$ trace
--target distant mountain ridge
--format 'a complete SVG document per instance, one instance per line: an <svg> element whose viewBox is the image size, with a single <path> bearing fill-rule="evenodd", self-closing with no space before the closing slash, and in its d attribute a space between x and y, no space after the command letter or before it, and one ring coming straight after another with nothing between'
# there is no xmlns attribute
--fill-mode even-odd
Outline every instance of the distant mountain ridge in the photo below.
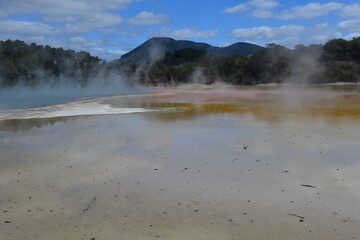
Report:
<svg viewBox="0 0 360 240"><path fill-rule="evenodd" d="M148 40L134 49L127 53L121 56L120 61L129 60L136 62L151 60L158 60L162 58L166 52L172 53L178 50L189 48L200 49L206 51L208 54L216 56L222 56L226 57L238 55L247 56L252 54L259 50L265 48L260 46L253 44L243 42L239 42L225 47L217 47L210 45L206 43L200 43L191 41L183 40L175 40L171 38L163 37L155 37Z"/></svg>

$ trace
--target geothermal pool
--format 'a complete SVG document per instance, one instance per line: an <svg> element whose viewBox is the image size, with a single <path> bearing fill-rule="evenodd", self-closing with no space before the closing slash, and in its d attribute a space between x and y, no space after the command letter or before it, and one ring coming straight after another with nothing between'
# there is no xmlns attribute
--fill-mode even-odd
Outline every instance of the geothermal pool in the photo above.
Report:
<svg viewBox="0 0 360 240"><path fill-rule="evenodd" d="M360 239L360 95L358 91L330 91L325 89L289 90L256 88L252 89L204 89L197 91L193 89L158 89L142 94L96 98L30 109L0 110L0 239L82 239L87 240L140 239L235 239Z"/></svg>

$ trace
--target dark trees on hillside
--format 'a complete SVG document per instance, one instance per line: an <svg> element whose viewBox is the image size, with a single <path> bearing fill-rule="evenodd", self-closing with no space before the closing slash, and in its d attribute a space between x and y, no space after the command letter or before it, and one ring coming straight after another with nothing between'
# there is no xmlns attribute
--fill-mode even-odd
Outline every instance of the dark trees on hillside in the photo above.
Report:
<svg viewBox="0 0 360 240"><path fill-rule="evenodd" d="M333 39L327 42L324 46L325 55L325 59L328 61L360 61L360 36L349 41L344 39Z"/></svg>
<svg viewBox="0 0 360 240"><path fill-rule="evenodd" d="M241 85L248 84L245 77L246 71L245 73L248 63L248 58L244 56L234 56L230 57L215 57L213 63L213 71L216 79L224 81L224 82L236 85Z"/></svg>
<svg viewBox="0 0 360 240"><path fill-rule="evenodd" d="M22 84L29 87L33 87L39 84L57 85L61 82L68 81L69 84L85 86L90 78L99 70L98 68L100 60L98 57L94 57L86 52L76 52L72 50L65 50L62 48L52 48L49 46L38 45L33 43L29 45L22 41L16 40L15 41L7 40L5 41L0 41L0 87L10 87L18 84Z"/></svg>
<svg viewBox="0 0 360 240"><path fill-rule="evenodd" d="M147 85L170 84L177 84L194 82L199 83L209 84L219 80L232 84L245 84L244 79L246 66L248 61L247 57L241 56L223 57L219 57L208 55L204 50L194 49L182 49L171 53L166 53L164 58L158 61L147 71L143 71L140 78L140 82Z"/></svg>
<svg viewBox="0 0 360 240"><path fill-rule="evenodd" d="M0 41L0 87L10 87L20 84L30 87L34 87L40 84L46 84L54 86L65 82L72 85L85 86L93 79L100 79L106 84L110 85L113 79L121 79L130 84L138 83L146 85L170 85L186 83L200 83L209 84L216 81L220 81L235 85L249 85L269 83L317 83L350 82L360 82L360 37L351 40L339 39L333 39L322 45L298 45L291 49L275 44L268 44L266 48L259 50L250 56L234 56L226 57L214 56L201 49L186 48L171 52L165 53L164 57L155 61L150 60L137 62L130 59L108 63L90 55L86 52L78 52L34 44L29 45L21 41Z"/></svg>
<svg viewBox="0 0 360 240"><path fill-rule="evenodd" d="M360 67L359 63L360 47L360 38L354 38L353 40L335 39L326 43L325 46L313 44L308 46L298 45L293 49L289 49L280 45L274 44L268 44L266 48L258 51L254 54L248 57L242 56L218 57L210 55L195 49L184 49L170 53L166 53L164 58L156 62L148 68L145 67L140 76L140 83L148 85L165 85L195 82L207 83L212 83L215 81L221 81L236 85L249 85L271 83L290 83L301 84L314 83L353 82L358 82L360 78Z"/></svg>
<svg viewBox="0 0 360 240"><path fill-rule="evenodd" d="M249 62L246 73L248 78L249 84L260 84L272 82L280 83L281 81L289 75L290 71L290 66L289 66L291 51L288 49L282 46L274 44L269 44L266 49L261 50L257 52L249 58Z"/></svg>

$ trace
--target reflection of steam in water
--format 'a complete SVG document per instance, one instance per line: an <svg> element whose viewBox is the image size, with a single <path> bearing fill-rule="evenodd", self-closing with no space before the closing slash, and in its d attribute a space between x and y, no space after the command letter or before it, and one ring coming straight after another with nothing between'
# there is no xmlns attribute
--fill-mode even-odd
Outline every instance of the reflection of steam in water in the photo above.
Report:
<svg viewBox="0 0 360 240"><path fill-rule="evenodd" d="M44 118L24 119L20 119L4 120L0 121L0 131L27 131L33 128L41 128L45 126L53 126L55 123L60 122L66 122L68 118L64 117L58 117L56 118Z"/></svg>

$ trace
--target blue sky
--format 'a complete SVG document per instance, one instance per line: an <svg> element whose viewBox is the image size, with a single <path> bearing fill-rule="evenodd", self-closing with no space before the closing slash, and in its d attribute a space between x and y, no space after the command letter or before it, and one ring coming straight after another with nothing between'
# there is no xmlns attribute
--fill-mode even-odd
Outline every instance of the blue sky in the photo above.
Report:
<svg viewBox="0 0 360 240"><path fill-rule="evenodd" d="M152 37L167 37L204 42L217 46L225 46L239 41L255 43L264 46L268 43L277 43L290 48L298 44L324 43L330 39L337 38L351 39L360 35L360 3L355 0L331 1L300 1L256 0L242 1L230 0L226 1L212 0L205 1L199 0L183 0L179 1L171 0L0 0L0 40L19 39L29 43L45 44L55 47L62 47L66 49L83 50L107 60L113 60Z"/></svg>

